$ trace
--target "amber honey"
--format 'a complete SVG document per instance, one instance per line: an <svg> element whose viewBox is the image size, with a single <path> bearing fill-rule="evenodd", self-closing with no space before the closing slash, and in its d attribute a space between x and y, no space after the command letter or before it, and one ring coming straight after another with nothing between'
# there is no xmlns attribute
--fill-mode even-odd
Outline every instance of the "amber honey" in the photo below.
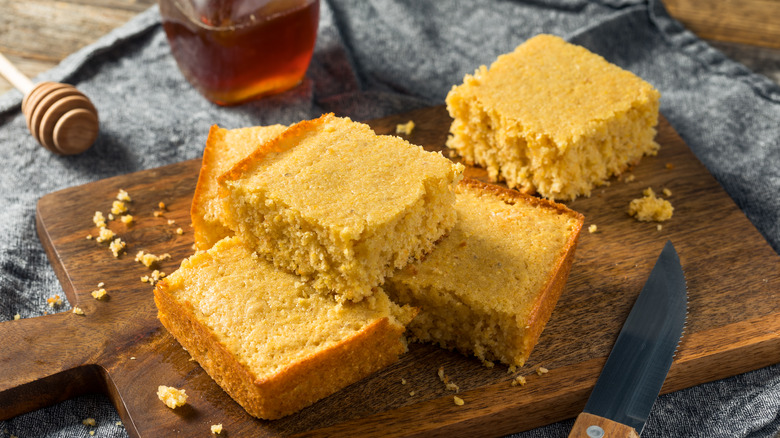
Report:
<svg viewBox="0 0 780 438"><path fill-rule="evenodd" d="M160 0L160 9L164 27L173 54L180 69L189 82L211 101L221 105L234 105L266 95L287 90L300 83L310 62L316 39L319 16L319 0Z"/></svg>

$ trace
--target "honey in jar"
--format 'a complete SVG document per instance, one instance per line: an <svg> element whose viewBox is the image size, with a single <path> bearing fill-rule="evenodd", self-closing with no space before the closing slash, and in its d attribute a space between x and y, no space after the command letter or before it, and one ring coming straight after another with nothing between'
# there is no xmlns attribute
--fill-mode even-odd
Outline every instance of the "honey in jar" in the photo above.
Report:
<svg viewBox="0 0 780 438"><path fill-rule="evenodd" d="M185 78L208 99L220 105L235 105L266 95L285 91L300 83L310 62L316 39L319 16L319 0L160 0L159 5L165 31L174 57Z"/></svg>

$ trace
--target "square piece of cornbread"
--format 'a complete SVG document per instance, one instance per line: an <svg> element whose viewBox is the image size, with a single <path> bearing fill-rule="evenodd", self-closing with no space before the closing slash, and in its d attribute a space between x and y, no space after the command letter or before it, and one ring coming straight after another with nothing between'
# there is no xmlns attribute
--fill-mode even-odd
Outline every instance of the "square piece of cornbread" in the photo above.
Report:
<svg viewBox="0 0 780 438"><path fill-rule="evenodd" d="M387 295L379 289L369 298L358 303L337 301L332 294L322 294L303 284L297 276L277 269L268 261L243 245L235 236L218 241L209 251L200 251L182 262L181 267L156 285L154 296L160 322L220 386L251 415L265 419L274 419L293 413L338 390L396 361L405 350L404 327L414 316L416 310L407 306L401 307L389 301Z"/></svg>
<svg viewBox="0 0 780 438"><path fill-rule="evenodd" d="M652 86L637 76L610 63L596 54L551 35L538 35L520 45L511 53L499 56L489 69L482 65L473 75L466 75L463 84L452 88L446 99L447 107L453 119L447 144L468 163L475 163L486 168L492 181L503 180L511 188L557 200L570 200L582 195L589 196L594 187L604 184L610 176L620 174L644 155L654 155L659 147L654 140L658 118L659 94Z"/></svg>
<svg viewBox="0 0 780 438"><path fill-rule="evenodd" d="M229 170L237 163L264 144L282 133L288 127L278 125L252 127L228 130L214 125L210 129L203 154L201 167L191 207L191 219L193 228L195 245L198 250L206 250L222 238L233 235L223 218L223 205L218 195L219 187L217 181L218 177Z"/></svg>
<svg viewBox="0 0 780 438"><path fill-rule="evenodd" d="M430 251L436 241L455 224L454 188L462 176L463 166L397 137L376 135L367 125L328 114L318 119L298 123L247 157L219 179L228 224L243 240L273 261L275 265L310 279L314 288L335 292L340 298L358 301L367 296L395 270Z"/></svg>
<svg viewBox="0 0 780 438"><path fill-rule="evenodd" d="M459 185L455 205L458 217L456 225L423 260L410 264L388 279L384 288L394 302L419 307L420 313L407 327L413 339L431 342L475 356L484 361L498 360L508 365L522 366L529 356L550 316L566 283L573 260L577 241L584 219L582 215L554 202L465 178Z"/></svg>

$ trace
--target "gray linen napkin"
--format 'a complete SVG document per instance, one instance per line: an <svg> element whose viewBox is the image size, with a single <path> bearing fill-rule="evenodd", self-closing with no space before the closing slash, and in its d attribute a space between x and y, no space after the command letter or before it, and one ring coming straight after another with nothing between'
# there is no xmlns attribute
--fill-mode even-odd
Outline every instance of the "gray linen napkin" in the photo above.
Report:
<svg viewBox="0 0 780 438"><path fill-rule="evenodd" d="M765 78L754 74L705 44L668 16L659 0L636 1L530 0L523 2L476 0L461 2L398 0L323 0L319 35L314 57L305 82L291 92L240 107L223 108L210 104L189 86L177 69L160 26L157 7L146 12L36 79L72 82L91 97L101 114L101 131L95 146L82 156L56 157L33 143L19 110L20 93L13 91L0 96L0 158L6 167L0 178L0 321L9 320L18 312L23 318L39 316L49 309L45 298L63 293L37 238L34 221L37 198L52 191L109 177L200 157L209 125L216 123L228 128L275 123L291 123L329 111L362 120L442 103L450 87L481 64L486 64L539 32L552 33L584 46L653 83L663 94L661 111L776 251L780 246L780 87ZM776 435L780 429L780 366L774 366L663 396L655 404L643 436L760 437ZM91 394L0 423L0 436L84 437L92 429L99 436L126 437L115 410L105 396ZM567 421L523 433L519 437L566 437L573 421ZM91 429L80 422L87 417L97 418L98 426Z"/></svg>

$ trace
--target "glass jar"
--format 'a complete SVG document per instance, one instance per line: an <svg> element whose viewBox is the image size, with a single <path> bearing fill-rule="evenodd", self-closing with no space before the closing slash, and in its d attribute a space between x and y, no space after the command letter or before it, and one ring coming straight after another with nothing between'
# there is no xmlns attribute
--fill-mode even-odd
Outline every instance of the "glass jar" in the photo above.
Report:
<svg viewBox="0 0 780 438"><path fill-rule="evenodd" d="M186 79L209 100L220 105L233 105L290 89L300 83L308 67L315 44L319 19L319 0L159 0L160 13L173 56Z"/></svg>

